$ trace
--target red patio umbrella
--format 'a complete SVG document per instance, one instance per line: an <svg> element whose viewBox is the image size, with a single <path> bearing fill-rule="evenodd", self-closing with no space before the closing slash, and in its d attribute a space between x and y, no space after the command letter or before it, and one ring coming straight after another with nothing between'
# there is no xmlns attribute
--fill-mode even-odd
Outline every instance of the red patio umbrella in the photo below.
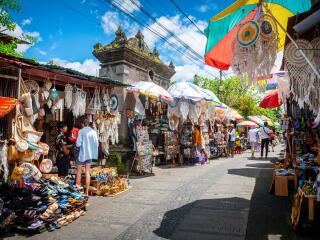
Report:
<svg viewBox="0 0 320 240"><path fill-rule="evenodd" d="M262 108L276 108L282 105L282 103L280 99L279 98L279 94L278 89L271 91L266 94L262 101L261 101L259 106Z"/></svg>

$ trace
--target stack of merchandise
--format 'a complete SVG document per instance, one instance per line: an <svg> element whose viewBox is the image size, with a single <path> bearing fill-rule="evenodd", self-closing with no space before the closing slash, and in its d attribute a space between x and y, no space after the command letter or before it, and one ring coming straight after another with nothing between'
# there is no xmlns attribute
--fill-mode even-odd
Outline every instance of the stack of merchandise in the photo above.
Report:
<svg viewBox="0 0 320 240"><path fill-rule="evenodd" d="M148 129L147 127L138 127L137 130L137 154L135 160L137 164L135 166L135 171L141 174L146 173L152 173L152 163L153 145L149 138Z"/></svg>
<svg viewBox="0 0 320 240"><path fill-rule="evenodd" d="M166 156L166 160L172 160L174 164L176 162L174 161L176 156L179 152L179 140L177 134L176 134L173 132L166 132L165 135L165 144Z"/></svg>
<svg viewBox="0 0 320 240"><path fill-rule="evenodd" d="M126 177L122 177L117 174L117 168L113 167L106 168L96 167L91 170L91 177L92 179L91 184L94 185L90 187L90 190L91 194L99 196L114 196L118 194L128 190L129 186L128 180Z"/></svg>
<svg viewBox="0 0 320 240"><path fill-rule="evenodd" d="M168 131L170 131L169 123L168 120L156 118L154 120L150 120L145 122L145 125L149 126L149 133L152 134L162 134Z"/></svg>
<svg viewBox="0 0 320 240"><path fill-rule="evenodd" d="M5 230L10 228L31 233L42 232L46 230L53 231L67 225L85 214L88 198L84 196L71 184L56 177L52 177L48 180L40 179L37 181L31 178L26 178L20 181L20 187L13 183L6 185L2 185L0 189L0 230ZM17 170L13 171L14 178L22 177L23 171Z"/></svg>

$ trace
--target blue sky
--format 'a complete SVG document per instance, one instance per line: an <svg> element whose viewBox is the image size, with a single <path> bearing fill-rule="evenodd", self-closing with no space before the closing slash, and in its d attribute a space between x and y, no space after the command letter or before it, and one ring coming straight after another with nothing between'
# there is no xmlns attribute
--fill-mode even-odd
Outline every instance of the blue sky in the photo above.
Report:
<svg viewBox="0 0 320 240"><path fill-rule="evenodd" d="M161 58L167 63L172 59L176 66L177 73L174 79L179 80L188 80L195 74L209 75L207 71L215 75L217 70L213 69L198 62L191 61L166 44L144 27L139 25L111 6L104 0L21 0L23 11L19 13L11 13L18 26L14 34L27 33L38 38L38 42L34 46L21 48L27 57L35 57L43 63L53 59L63 66L70 67L80 71L95 74L99 64L92 54L93 46L97 42L105 44L113 40L114 36L114 31L120 24L129 37L134 35L139 28L143 30L146 41L152 48L157 45ZM176 34L185 42L201 55L203 55L206 40L188 20L179 12L169 0L135 0L135 2L153 15L160 22ZM233 0L200 0L196 1L182 0L175 0L178 5L192 18L201 29L205 28L208 19L233 2ZM153 28L162 33L170 41L174 41L161 27L148 18L129 0L112 0L120 3L122 7L139 17ZM180 51L185 51L182 47Z"/></svg>

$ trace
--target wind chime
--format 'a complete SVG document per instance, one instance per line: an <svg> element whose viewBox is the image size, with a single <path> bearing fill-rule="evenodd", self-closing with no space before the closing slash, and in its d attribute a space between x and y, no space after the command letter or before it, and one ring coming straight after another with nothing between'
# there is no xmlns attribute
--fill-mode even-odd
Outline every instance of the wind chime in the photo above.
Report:
<svg viewBox="0 0 320 240"><path fill-rule="evenodd" d="M240 26L237 33L236 38L233 43L233 55L231 67L234 72L239 78L244 86L248 86L255 83L257 79L268 75L271 71L274 65L276 59L278 42L278 33L277 24L269 14L262 14L255 19L257 20L251 20L247 21Z"/></svg>

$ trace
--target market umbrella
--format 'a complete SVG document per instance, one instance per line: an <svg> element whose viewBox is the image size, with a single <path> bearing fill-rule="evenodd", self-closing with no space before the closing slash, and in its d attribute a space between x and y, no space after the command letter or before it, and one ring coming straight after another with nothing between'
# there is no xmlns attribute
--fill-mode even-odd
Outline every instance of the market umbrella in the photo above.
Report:
<svg viewBox="0 0 320 240"><path fill-rule="evenodd" d="M277 89L269 92L268 92L260 103L259 106L262 108L276 108L281 106L282 104L282 103L279 97L279 93Z"/></svg>
<svg viewBox="0 0 320 240"><path fill-rule="evenodd" d="M288 18L308 10L310 9L311 5L310 0L262 0L237 0L230 6L215 16L210 19L209 24L205 31L207 37L207 41L205 55L205 62L209 65L224 70L228 70L231 64L233 40L235 40L239 27L248 20L253 20L257 18L262 11L264 14L267 8L281 25L285 28L287 27ZM281 29L279 35L278 50L283 49L286 35ZM262 2L262 8L258 4Z"/></svg>
<svg viewBox="0 0 320 240"><path fill-rule="evenodd" d="M158 97L166 101L172 102L174 100L170 93L160 86L152 82L146 81L141 81L131 84L131 86L127 88L128 92L137 93L148 96L154 97Z"/></svg>
<svg viewBox="0 0 320 240"><path fill-rule="evenodd" d="M207 89L203 89L204 92L208 94L208 95L212 97L213 101L212 99L212 102L220 104L222 104L222 103L216 95L211 91Z"/></svg>
<svg viewBox="0 0 320 240"><path fill-rule="evenodd" d="M230 109L229 114L229 118L232 119L236 120L237 121L243 121L244 119L237 111L231 108Z"/></svg>
<svg viewBox="0 0 320 240"><path fill-rule="evenodd" d="M255 123L251 121L243 121L239 123L235 126L239 126L238 127L240 126L245 127L257 127L259 126Z"/></svg>
<svg viewBox="0 0 320 240"><path fill-rule="evenodd" d="M253 122L259 125L259 126L263 126L264 125L264 121L258 117L256 116L248 116L248 119Z"/></svg>
<svg viewBox="0 0 320 240"><path fill-rule="evenodd" d="M2 117L10 112L14 109L18 102L18 100L14 98L2 97L0 97L0 117Z"/></svg>
<svg viewBox="0 0 320 240"><path fill-rule="evenodd" d="M213 97L207 93L204 89L192 83L188 82L179 82L170 86L168 90L172 97L181 100L186 100L199 101L203 100L210 101L214 101Z"/></svg>

